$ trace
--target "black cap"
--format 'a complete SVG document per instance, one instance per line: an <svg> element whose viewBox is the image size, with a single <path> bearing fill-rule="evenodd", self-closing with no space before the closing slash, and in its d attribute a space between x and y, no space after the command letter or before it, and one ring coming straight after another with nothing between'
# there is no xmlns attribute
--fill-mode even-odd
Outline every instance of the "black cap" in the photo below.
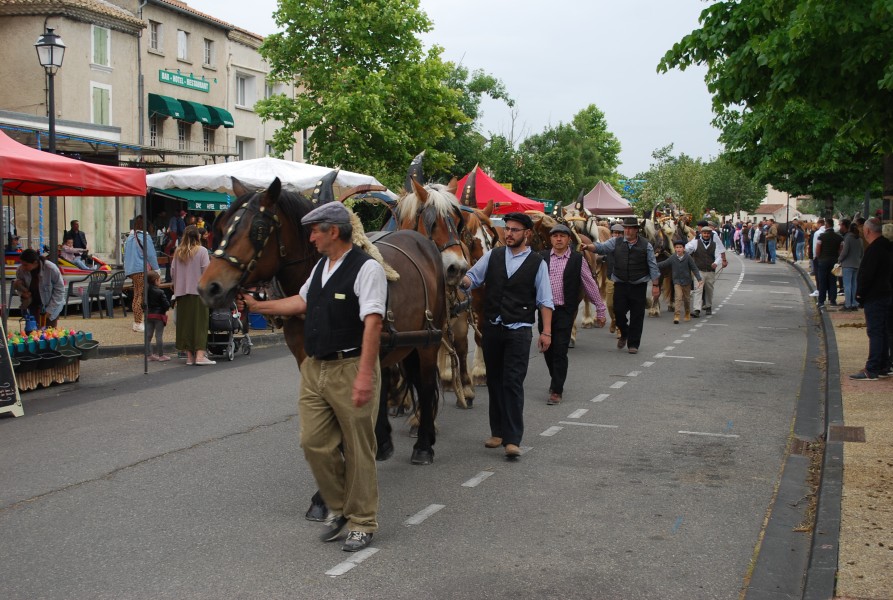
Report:
<svg viewBox="0 0 893 600"><path fill-rule="evenodd" d="M519 223L527 229L533 229L533 222L530 216L526 214L518 212L512 212L514 213L509 213L503 216L503 221L514 221Z"/></svg>
<svg viewBox="0 0 893 600"><path fill-rule="evenodd" d="M708 221L704 220L701 220L696 223L697 226L703 227L708 226Z"/></svg>
<svg viewBox="0 0 893 600"><path fill-rule="evenodd" d="M639 228L640 226L638 220L634 217L624 217L622 223L623 227L632 227Z"/></svg>
<svg viewBox="0 0 893 600"><path fill-rule="evenodd" d="M676 239L678 240L674 240L673 245L674 247L678 245L686 246L686 242L680 239Z"/></svg>

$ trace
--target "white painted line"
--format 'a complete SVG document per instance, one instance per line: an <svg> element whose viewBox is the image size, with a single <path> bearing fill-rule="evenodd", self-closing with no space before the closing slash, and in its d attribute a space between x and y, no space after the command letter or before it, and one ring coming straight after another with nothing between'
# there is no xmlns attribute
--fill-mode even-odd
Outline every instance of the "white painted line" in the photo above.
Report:
<svg viewBox="0 0 893 600"><path fill-rule="evenodd" d="M755 364L774 365L775 363L773 362L755 361L737 359L733 362L739 362L744 363Z"/></svg>
<svg viewBox="0 0 893 600"><path fill-rule="evenodd" d="M714 326L730 326L727 324L717 324L710 323L707 325Z"/></svg>
<svg viewBox="0 0 893 600"><path fill-rule="evenodd" d="M697 332L697 329L696 328L692 328L688 331L691 333Z"/></svg>
<svg viewBox="0 0 893 600"><path fill-rule="evenodd" d="M642 373L639 371L632 371L625 376L630 377L636 377Z"/></svg>
<svg viewBox="0 0 893 600"><path fill-rule="evenodd" d="M703 327L704 323L700 323L694 327L699 328Z"/></svg>
<svg viewBox="0 0 893 600"><path fill-rule="evenodd" d="M377 548L370 548L368 547L355 553L349 559L342 562L326 572L325 574L331 577L336 577L345 574L380 550Z"/></svg>
<svg viewBox="0 0 893 600"><path fill-rule="evenodd" d="M745 289L740 289L736 291L743 292L753 292L753 290Z"/></svg>
<svg viewBox="0 0 893 600"><path fill-rule="evenodd" d="M482 471L470 479L460 485L463 487L467 487L471 488L475 487L488 478L495 474L493 471Z"/></svg>
<svg viewBox="0 0 893 600"><path fill-rule="evenodd" d="M666 355L663 357L668 358L688 359L693 359L696 357L690 356L668 355Z"/></svg>
<svg viewBox="0 0 893 600"><path fill-rule="evenodd" d="M746 306L746 304L742 303L728 303L729 306Z"/></svg>
<svg viewBox="0 0 893 600"><path fill-rule="evenodd" d="M664 351L671 351L675 349L675 348L676 347L671 345L664 348Z"/></svg>
<svg viewBox="0 0 893 600"><path fill-rule="evenodd" d="M540 433L540 436L549 437L553 436L564 428L556 426L551 426L544 431Z"/></svg>
<svg viewBox="0 0 893 600"><path fill-rule="evenodd" d="M734 434L723 434L703 432L683 431L678 431L679 434L691 435L702 436L714 437L731 438L738 438L741 436Z"/></svg>
<svg viewBox="0 0 893 600"><path fill-rule="evenodd" d="M654 355L654 358L662 358L666 356L666 353L662 352Z"/></svg>
<svg viewBox="0 0 893 600"><path fill-rule="evenodd" d="M618 428L618 425L611 425L590 423L574 422L559 422L566 425L574 425L591 427L604 428Z"/></svg>
<svg viewBox="0 0 893 600"><path fill-rule="evenodd" d="M610 387L610 388L615 389L619 389L626 385L627 381L620 381L613 383Z"/></svg>
<svg viewBox="0 0 893 600"><path fill-rule="evenodd" d="M762 326L758 326L758 329L782 330L787 330L791 328L783 327L776 327Z"/></svg>
<svg viewBox="0 0 893 600"><path fill-rule="evenodd" d="M610 395L611 394L600 394L590 400L592 402L601 402L607 399Z"/></svg>
<svg viewBox="0 0 893 600"><path fill-rule="evenodd" d="M641 364L644 367L649 367L654 365L656 363L652 361L647 361Z"/></svg>
<svg viewBox="0 0 893 600"><path fill-rule="evenodd" d="M784 280L786 281L776 280L770 280L771 283L781 283L786 284L791 282L786 280Z"/></svg>
<svg viewBox="0 0 893 600"><path fill-rule="evenodd" d="M572 419L578 419L584 415L588 412L588 409L578 409L570 414L567 418Z"/></svg>
<svg viewBox="0 0 893 600"><path fill-rule="evenodd" d="M688 338L691 337L691 334L684 334L680 337L684 338Z"/></svg>
<svg viewBox="0 0 893 600"><path fill-rule="evenodd" d="M786 309L797 308L793 306L779 305L770 305L770 308L784 308Z"/></svg>
<svg viewBox="0 0 893 600"><path fill-rule="evenodd" d="M684 340L680 339L681 340L674 340L674 342L673 343L678 345L679 344L683 343Z"/></svg>
<svg viewBox="0 0 893 600"><path fill-rule="evenodd" d="M793 293L785 291L783 292L777 291L770 291L770 294L782 294L787 295Z"/></svg>
<svg viewBox="0 0 893 600"><path fill-rule="evenodd" d="M444 508L445 508L445 505L437 504L431 504L408 519L404 521L404 525L409 526L418 525L425 521L429 517L435 514Z"/></svg>

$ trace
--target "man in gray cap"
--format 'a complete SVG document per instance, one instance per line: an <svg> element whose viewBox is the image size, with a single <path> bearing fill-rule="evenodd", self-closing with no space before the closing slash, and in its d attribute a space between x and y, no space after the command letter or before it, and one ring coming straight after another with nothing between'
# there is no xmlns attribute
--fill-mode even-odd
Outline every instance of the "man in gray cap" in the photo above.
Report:
<svg viewBox="0 0 893 600"><path fill-rule="evenodd" d="M523 433L524 379L527 373L533 325L538 307L542 321L538 344L541 353L549 349L552 340L551 321L553 302L548 270L541 256L527 247L528 236L533 226L531 218L523 213L510 213L504 216L505 245L490 250L468 271L460 285L466 290L486 284L482 348L486 365L491 437L485 441L485 447L494 449L504 445L506 458L513 460L520 457L520 444Z"/></svg>
<svg viewBox="0 0 893 600"><path fill-rule="evenodd" d="M322 497L331 512L322 541L335 541L347 525L348 535L341 549L353 553L368 546L377 527L378 495L376 464L376 442L374 427L378 411L380 384L379 347L383 316L386 308L387 282L382 266L353 244L349 211L339 202L330 202L313 210L302 219L302 224L311 228L310 240L323 255L296 296L259 303L248 295L243 298L247 310L269 315L305 315L304 347L308 357L301 365L301 388L299 401L301 445Z"/></svg>
<svg viewBox="0 0 893 600"><path fill-rule="evenodd" d="M692 295L692 306L691 317L699 318L702 307L708 315L712 314L712 305L717 268L725 264L723 254L724 247L710 226L702 226L698 235L686 244L685 249L693 258L702 275L703 285L695 288Z"/></svg>
<svg viewBox="0 0 893 600"><path fill-rule="evenodd" d="M572 233L566 225L558 223L550 229L551 249L544 250L540 253L548 267L554 305L551 322L552 330L551 346L543 353L551 378L548 406L561 403L568 367L568 348L582 290L596 308L596 327L603 328L606 318L606 308L588 264L583 260L583 256L571 248ZM543 330L543 319L539 318L539 330Z"/></svg>

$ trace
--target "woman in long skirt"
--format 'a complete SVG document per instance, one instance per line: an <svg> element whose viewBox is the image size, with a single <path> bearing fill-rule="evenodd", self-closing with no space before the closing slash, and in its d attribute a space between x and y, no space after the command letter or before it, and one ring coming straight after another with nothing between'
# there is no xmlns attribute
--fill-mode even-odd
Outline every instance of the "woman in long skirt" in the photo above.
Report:
<svg viewBox="0 0 893 600"><path fill-rule="evenodd" d="M176 302L176 346L179 351L186 352L186 365L212 365L216 363L206 357L207 340L209 321L209 310L198 293L197 286L202 274L209 264L208 252L201 244L198 228L192 225L186 227L180 244L174 252L171 264L171 272L174 295Z"/></svg>

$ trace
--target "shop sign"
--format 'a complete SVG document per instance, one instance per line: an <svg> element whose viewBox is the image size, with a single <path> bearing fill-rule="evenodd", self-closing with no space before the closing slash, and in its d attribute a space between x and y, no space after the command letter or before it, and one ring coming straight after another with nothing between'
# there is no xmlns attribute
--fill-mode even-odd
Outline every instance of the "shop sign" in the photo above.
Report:
<svg viewBox="0 0 893 600"><path fill-rule="evenodd" d="M203 92L208 93L210 89L210 82L202 78L196 78L191 75L187 75L176 72L163 70L159 70L159 81L165 83Z"/></svg>

